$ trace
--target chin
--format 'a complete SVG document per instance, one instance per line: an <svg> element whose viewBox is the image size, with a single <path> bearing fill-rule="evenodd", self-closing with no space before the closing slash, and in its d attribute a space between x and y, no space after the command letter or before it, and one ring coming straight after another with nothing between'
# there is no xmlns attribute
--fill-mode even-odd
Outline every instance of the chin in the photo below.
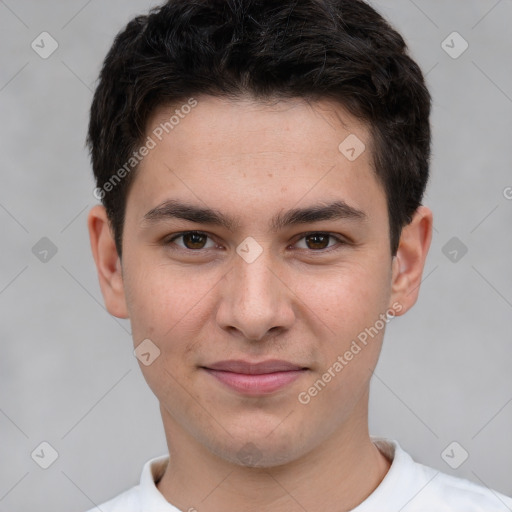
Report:
<svg viewBox="0 0 512 512"><path fill-rule="evenodd" d="M231 438L226 440L227 444L221 446L217 445L212 450L215 455L233 464L244 467L253 468L268 468L275 467L287 464L301 456L301 452L297 449L299 445L296 440L285 434L280 439L269 439L268 435L258 436L250 436L250 438ZM305 448L301 446L302 451Z"/></svg>

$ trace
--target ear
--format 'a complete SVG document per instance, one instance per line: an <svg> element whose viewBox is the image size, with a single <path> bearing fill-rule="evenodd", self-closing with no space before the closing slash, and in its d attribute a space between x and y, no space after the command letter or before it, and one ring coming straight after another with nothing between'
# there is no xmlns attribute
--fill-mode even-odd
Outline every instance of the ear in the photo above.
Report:
<svg viewBox="0 0 512 512"><path fill-rule="evenodd" d="M109 313L119 318L128 318L128 311L126 303L120 258L119 258L105 208L101 205L97 205L90 210L88 217L88 227L92 252L96 264L100 286L106 307Z"/></svg>
<svg viewBox="0 0 512 512"><path fill-rule="evenodd" d="M416 303L418 296L425 263L432 237L433 217L431 210L424 206L419 206L410 223L402 229L398 250L392 264L392 284L390 305L396 302L402 305L402 309L396 311L398 316L402 315Z"/></svg>

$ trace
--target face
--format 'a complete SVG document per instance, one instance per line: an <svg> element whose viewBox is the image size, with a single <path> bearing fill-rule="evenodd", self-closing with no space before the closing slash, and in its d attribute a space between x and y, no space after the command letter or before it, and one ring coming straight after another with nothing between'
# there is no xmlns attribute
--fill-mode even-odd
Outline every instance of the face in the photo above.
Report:
<svg viewBox="0 0 512 512"><path fill-rule="evenodd" d="M339 105L326 101L309 104L299 99L267 105L246 99L236 101L198 96L197 105L168 132L159 129L176 111L162 108L152 116L146 134L156 142L139 167L128 196L123 236L122 285L116 294L104 293L109 310L131 320L135 348L144 340L150 340L150 360L161 351L150 365L140 364L145 379L160 402L166 430L187 433L191 440L226 460L239 463L248 450L260 465L271 466L297 459L337 433L366 426L368 383L378 358L385 326L393 315L403 314L410 306L394 288L401 266L391 258L385 193L373 174L368 130Z"/></svg>

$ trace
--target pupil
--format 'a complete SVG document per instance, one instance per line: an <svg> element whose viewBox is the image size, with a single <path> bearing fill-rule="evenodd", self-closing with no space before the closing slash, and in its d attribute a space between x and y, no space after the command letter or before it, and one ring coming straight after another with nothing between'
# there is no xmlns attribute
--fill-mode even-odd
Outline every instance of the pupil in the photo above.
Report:
<svg viewBox="0 0 512 512"><path fill-rule="evenodd" d="M204 245L204 235L197 233L190 233L185 235L184 236L185 245L189 248L194 249L199 249L203 247ZM202 240L203 243L201 243L201 238Z"/></svg>
<svg viewBox="0 0 512 512"><path fill-rule="evenodd" d="M329 236L327 235L320 235L317 234L313 235L307 235L306 240L309 246L313 245L312 249L323 249L327 247L328 243L326 243L328 240ZM311 243L312 239L317 241L314 241ZM318 240L322 240L319 243Z"/></svg>

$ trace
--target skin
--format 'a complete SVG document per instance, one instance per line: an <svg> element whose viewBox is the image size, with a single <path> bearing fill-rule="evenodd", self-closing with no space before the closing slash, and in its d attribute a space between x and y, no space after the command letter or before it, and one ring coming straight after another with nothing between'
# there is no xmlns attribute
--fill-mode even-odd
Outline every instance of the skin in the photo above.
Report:
<svg viewBox="0 0 512 512"><path fill-rule="evenodd" d="M92 249L106 306L114 317L130 318L135 346L149 338L162 352L149 366L139 364L146 380L159 401L171 460L157 487L167 500L181 509L213 512L231 510L280 511L351 510L372 493L385 476L391 464L370 441L368 429L368 398L370 378L378 360L385 329L381 329L308 404L298 402L298 394L308 390L349 348L353 340L395 304L400 304L399 317L415 304L432 235L432 211L420 205L411 223L403 229L397 256L391 257L385 192L373 174L368 129L338 104L325 100L309 104L299 99L264 104L248 98L234 100L197 96L198 105L142 160L127 198L122 262L118 256L103 206L95 206L89 213L88 224ZM256 361L279 358L307 368L294 382L266 396L246 396L227 387L200 367L229 358ZM365 219L334 219L289 226L274 233L268 223L278 213L341 199L366 214ZM153 223L144 221L145 214L169 198L225 213L238 221L234 229L171 218ZM349 161L337 147L349 134L355 134L368 148L354 161ZM256 260L248 264L235 250L248 237L255 239L263 251ZM174 108L159 108L150 119L146 136L174 113ZM197 229L208 236L197 239L169 237ZM337 238L317 239L304 237L309 233L330 233ZM240 453L252 453L252 461L240 457Z"/></svg>

